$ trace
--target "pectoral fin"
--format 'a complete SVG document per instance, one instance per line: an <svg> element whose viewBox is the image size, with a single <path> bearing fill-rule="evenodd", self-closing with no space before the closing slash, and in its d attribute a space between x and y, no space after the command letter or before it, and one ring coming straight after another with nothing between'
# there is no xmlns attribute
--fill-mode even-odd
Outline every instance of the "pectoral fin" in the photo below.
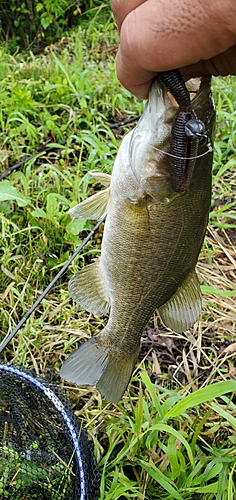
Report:
<svg viewBox="0 0 236 500"><path fill-rule="evenodd" d="M106 188L110 186L111 180L111 175L102 172L90 171L89 174L101 184Z"/></svg>
<svg viewBox="0 0 236 500"><path fill-rule="evenodd" d="M95 262L87 266L82 269L76 274L73 277L69 282L68 290L72 298L81 306L86 310L98 316L102 315L107 314L109 310L110 302L108 295L107 295L104 283L101 273L100 268L100 262L98 258Z"/></svg>
<svg viewBox="0 0 236 500"><path fill-rule="evenodd" d="M110 187L100 192L95 194L90 197L69 210L69 214L73 217L78 218L91 219L98 220L102 218L107 214L110 197Z"/></svg>
<svg viewBox="0 0 236 500"><path fill-rule="evenodd" d="M171 298L171 299L158 309L161 319L166 326L176 332L180 333L185 331L191 327L197 321L201 308L202 303L201 298L201 292L199 282L195 270L190 273L182 284Z"/></svg>

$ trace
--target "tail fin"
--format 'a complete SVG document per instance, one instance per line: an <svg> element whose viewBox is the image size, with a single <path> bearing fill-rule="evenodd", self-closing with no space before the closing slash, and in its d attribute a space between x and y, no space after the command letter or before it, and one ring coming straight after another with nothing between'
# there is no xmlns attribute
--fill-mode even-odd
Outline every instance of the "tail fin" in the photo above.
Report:
<svg viewBox="0 0 236 500"><path fill-rule="evenodd" d="M61 377L67 381L80 385L96 385L101 394L108 402L117 403L122 397L126 389L132 374L137 356L130 358L124 356L123 353L119 357L112 354L105 344L101 342L100 334L86 342L78 349L64 362L60 371Z"/></svg>

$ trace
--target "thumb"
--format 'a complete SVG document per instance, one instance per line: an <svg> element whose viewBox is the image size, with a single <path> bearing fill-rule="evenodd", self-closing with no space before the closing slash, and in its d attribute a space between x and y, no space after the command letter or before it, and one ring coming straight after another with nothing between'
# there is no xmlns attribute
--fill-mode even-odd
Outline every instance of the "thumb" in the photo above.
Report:
<svg viewBox="0 0 236 500"><path fill-rule="evenodd" d="M235 33L236 3L232 0L227 0L223 3L219 0L210 0L206 2L199 0L192 2L185 0L148 0L130 12L123 21L120 31L120 45L117 56L117 75L122 84L137 96L143 97L144 88L149 88L152 79L156 71L160 71L197 64L200 60L207 60L224 51L235 43ZM235 16L232 21L232 7L234 3Z"/></svg>

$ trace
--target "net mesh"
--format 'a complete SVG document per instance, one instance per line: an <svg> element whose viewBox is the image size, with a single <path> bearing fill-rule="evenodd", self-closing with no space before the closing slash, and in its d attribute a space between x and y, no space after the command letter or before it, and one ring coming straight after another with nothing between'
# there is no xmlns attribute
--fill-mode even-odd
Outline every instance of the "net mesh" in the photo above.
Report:
<svg viewBox="0 0 236 500"><path fill-rule="evenodd" d="M0 499L15 500L97 500L99 493L99 478L91 444L73 412L63 391L58 387L21 369L12 366L0 364Z"/></svg>

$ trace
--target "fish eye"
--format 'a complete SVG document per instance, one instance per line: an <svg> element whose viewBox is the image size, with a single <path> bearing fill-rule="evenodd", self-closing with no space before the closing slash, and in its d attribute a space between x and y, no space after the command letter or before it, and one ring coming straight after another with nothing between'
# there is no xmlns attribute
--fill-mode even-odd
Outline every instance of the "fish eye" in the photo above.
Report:
<svg viewBox="0 0 236 500"><path fill-rule="evenodd" d="M204 123L201 120L197 118L192 118L188 120L185 125L185 133L189 138L194 139L205 137L206 137L206 132Z"/></svg>

